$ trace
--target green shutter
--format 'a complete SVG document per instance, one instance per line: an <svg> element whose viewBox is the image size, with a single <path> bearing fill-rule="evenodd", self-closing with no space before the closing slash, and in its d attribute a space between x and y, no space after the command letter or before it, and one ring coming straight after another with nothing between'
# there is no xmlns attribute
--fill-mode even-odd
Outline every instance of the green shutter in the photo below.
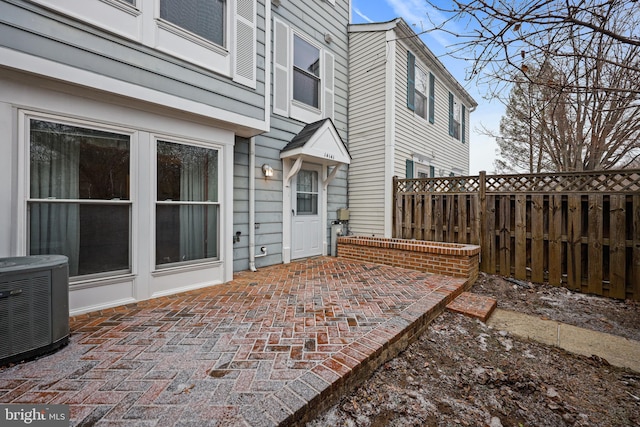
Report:
<svg viewBox="0 0 640 427"><path fill-rule="evenodd" d="M411 160L407 159L406 162L406 178L409 179L413 178L414 176L414 162Z"/></svg>
<svg viewBox="0 0 640 427"><path fill-rule="evenodd" d="M430 177L435 177L435 167L433 166L429 166L429 169Z"/></svg>
<svg viewBox="0 0 640 427"><path fill-rule="evenodd" d="M454 103L454 98L453 94L449 91L449 135L452 136L454 135L454 120L453 116L454 112L453 113Z"/></svg>
<svg viewBox="0 0 640 427"><path fill-rule="evenodd" d="M415 111L415 57L412 53L408 51L407 54L407 106L410 110Z"/></svg>
<svg viewBox="0 0 640 427"><path fill-rule="evenodd" d="M429 73L429 109L428 116L429 122L433 124L435 120L435 76L431 73Z"/></svg>
<svg viewBox="0 0 640 427"><path fill-rule="evenodd" d="M462 105L461 114L462 114L461 123L461 140L463 144L465 143L466 125L466 109L464 105Z"/></svg>

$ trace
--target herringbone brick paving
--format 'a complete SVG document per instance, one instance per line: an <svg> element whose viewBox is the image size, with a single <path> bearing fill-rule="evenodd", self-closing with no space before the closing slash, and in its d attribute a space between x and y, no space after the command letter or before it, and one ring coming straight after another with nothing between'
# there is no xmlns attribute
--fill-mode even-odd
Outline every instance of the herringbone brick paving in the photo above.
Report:
<svg viewBox="0 0 640 427"><path fill-rule="evenodd" d="M70 404L71 424L81 426L218 426L237 425L266 426L294 424L313 416L347 388L401 350L411 335L420 331L464 286L464 280L373 264L322 257L240 273L229 283L151 300L72 318L70 344L53 355L0 370L0 403L29 403Z"/></svg>

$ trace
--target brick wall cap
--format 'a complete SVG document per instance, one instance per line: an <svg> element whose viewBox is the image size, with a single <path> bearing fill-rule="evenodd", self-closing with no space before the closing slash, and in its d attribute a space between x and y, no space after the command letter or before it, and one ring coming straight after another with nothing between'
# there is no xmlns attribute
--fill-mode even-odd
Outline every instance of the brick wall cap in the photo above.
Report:
<svg viewBox="0 0 640 427"><path fill-rule="evenodd" d="M345 244L361 246L407 250L407 251L431 253L464 256L472 256L480 253L480 246L477 245L417 240L413 239L404 239L386 238L371 236L342 236L337 239L338 244Z"/></svg>

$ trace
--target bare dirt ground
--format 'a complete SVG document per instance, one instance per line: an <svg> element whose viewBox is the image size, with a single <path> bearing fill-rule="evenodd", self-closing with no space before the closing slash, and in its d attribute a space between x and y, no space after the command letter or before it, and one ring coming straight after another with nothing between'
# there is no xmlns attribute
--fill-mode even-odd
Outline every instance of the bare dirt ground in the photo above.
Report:
<svg viewBox="0 0 640 427"><path fill-rule="evenodd" d="M371 378L325 413L309 423L308 427L331 426L553 426L640 426L640 373L613 367L601 358L572 355L560 349L513 337L503 331L491 329L481 322L461 315L447 312L437 318L425 333L404 352L378 369ZM640 304L629 301L624 302L570 292L566 289L528 283L514 283L496 276L482 275L471 291L498 298L498 307L560 321L582 327L640 340Z"/></svg>

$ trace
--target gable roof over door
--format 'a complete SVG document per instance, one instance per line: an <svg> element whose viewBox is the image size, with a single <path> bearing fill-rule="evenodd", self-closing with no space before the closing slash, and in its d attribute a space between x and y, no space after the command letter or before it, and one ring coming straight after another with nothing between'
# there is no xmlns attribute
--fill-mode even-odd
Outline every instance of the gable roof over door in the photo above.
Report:
<svg viewBox="0 0 640 427"><path fill-rule="evenodd" d="M301 158L305 161L327 165L350 164L351 157L343 141L339 135L331 119L328 118L306 125L284 148L280 153L280 159L291 158Z"/></svg>

